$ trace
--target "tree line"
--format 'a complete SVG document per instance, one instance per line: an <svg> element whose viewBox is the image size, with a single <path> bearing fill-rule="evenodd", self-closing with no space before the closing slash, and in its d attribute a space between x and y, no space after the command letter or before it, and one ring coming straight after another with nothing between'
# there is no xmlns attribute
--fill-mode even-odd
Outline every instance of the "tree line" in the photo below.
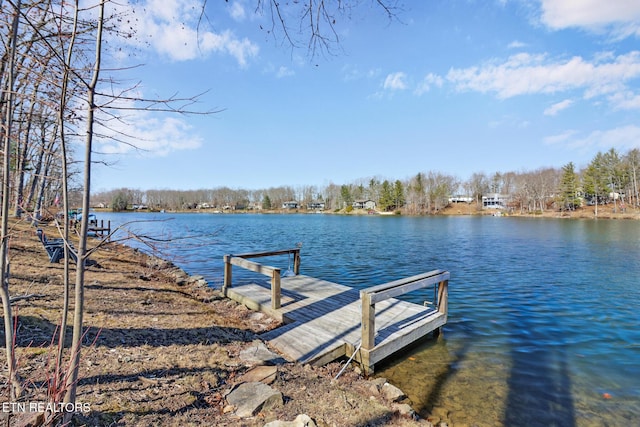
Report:
<svg viewBox="0 0 640 427"><path fill-rule="evenodd" d="M121 188L95 194L92 199L100 205L118 211L141 207L153 210L186 210L195 209L238 210L279 210L285 202L296 201L302 210L309 206L317 206L320 201L326 210L340 210L353 205L355 201L373 200L381 211L396 211L416 215L435 214L449 205L452 196L461 195L481 205L483 196L494 193L502 195L508 202L508 208L522 213L543 212L551 209L562 210L571 210L586 204L617 203L623 208L627 206L639 207L638 169L640 165L640 150L633 149L622 155L613 148L606 152L597 154L587 166L578 171L572 162L559 168L541 168L533 171L515 172L475 173L465 180L440 172L420 172L409 178L391 180L378 177L363 178L347 184L284 186L250 190L225 187L195 190L145 190Z"/></svg>

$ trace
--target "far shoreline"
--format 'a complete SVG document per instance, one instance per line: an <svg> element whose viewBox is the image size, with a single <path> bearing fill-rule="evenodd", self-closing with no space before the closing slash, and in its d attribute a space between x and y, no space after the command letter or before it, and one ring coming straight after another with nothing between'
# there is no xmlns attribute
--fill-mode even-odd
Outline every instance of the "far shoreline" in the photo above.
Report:
<svg viewBox="0 0 640 427"><path fill-rule="evenodd" d="M139 210L133 210L113 211L107 208L92 208L93 212L126 213L151 213L184 214L190 213L224 215L233 214L295 215L317 214L328 215L357 216L394 216L417 217L464 216L487 216L533 218L574 219L609 219L636 220L640 219L640 209L626 208L621 213L620 208L616 209L610 205L604 205L598 206L598 214L596 215L594 206L580 207L571 211L563 211L551 210L521 213L513 211L497 209L480 209L472 204L452 204L434 214L408 214L402 211L389 212L369 211L365 209L354 209L348 212L343 209L338 211L322 210L292 209L258 210L220 210L212 208L196 209L169 210L165 211L145 209Z"/></svg>

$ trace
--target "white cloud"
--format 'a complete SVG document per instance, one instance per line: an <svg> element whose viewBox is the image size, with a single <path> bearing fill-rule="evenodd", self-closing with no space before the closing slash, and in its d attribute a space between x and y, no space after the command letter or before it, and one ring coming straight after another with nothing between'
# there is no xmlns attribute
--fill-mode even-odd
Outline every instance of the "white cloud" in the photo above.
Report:
<svg viewBox="0 0 640 427"><path fill-rule="evenodd" d="M568 130L559 134L546 137L544 140L545 143L551 145L563 143L568 141L578 132L575 130Z"/></svg>
<svg viewBox="0 0 640 427"><path fill-rule="evenodd" d="M583 137L576 137L578 131L570 130L563 133L545 138L545 142L549 144L564 144L571 148L588 149L601 151L613 148L622 152L637 148L640 148L640 126L632 125L627 125L607 130L600 130L594 131Z"/></svg>
<svg viewBox="0 0 640 427"><path fill-rule="evenodd" d="M630 80L640 77L640 52L634 51L617 57L601 56L591 62L577 55L569 59L551 60L545 55L536 55L521 53L512 56L503 62L495 61L464 69L451 69L446 76L447 80L455 85L459 91L475 91L483 93L494 93L502 99L528 94L551 94L574 90L582 90L585 97L591 97L619 92L625 89L625 84Z"/></svg>
<svg viewBox="0 0 640 427"><path fill-rule="evenodd" d="M124 154L136 152L141 155L150 157L159 156L165 156L177 151L197 149L202 146L202 138L196 134L190 125L179 117L167 113L146 111L142 109L136 110L138 106L132 99L119 99L110 103L110 107L121 109L117 120L110 120L105 114L98 112L99 117L96 123L96 136L94 150L99 153L110 154ZM142 96L142 94L129 94L133 96Z"/></svg>
<svg viewBox="0 0 640 427"><path fill-rule="evenodd" d="M364 79L373 79L378 77L381 73L381 69L371 69L363 71L356 66L349 64L343 66L341 71L343 75L343 81L354 81Z"/></svg>
<svg viewBox="0 0 640 427"><path fill-rule="evenodd" d="M625 37L633 34L640 35L640 3L636 0L541 0L541 19L542 23L552 29L558 30L571 27L599 31L607 30L617 37Z"/></svg>
<svg viewBox="0 0 640 427"><path fill-rule="evenodd" d="M387 76L383 84L383 89L394 90L403 90L407 89L407 85L406 81L407 75L403 72L397 72L387 75Z"/></svg>
<svg viewBox="0 0 640 427"><path fill-rule="evenodd" d="M278 78L282 78L291 76L296 75L294 71L285 66L280 66L277 72L276 73L276 77Z"/></svg>
<svg viewBox="0 0 640 427"><path fill-rule="evenodd" d="M635 125L628 125L625 126L603 131L597 131L593 132L588 136L582 140L576 141L583 146L594 146L604 150L614 148L620 151L627 151L636 148L640 148L640 127Z"/></svg>
<svg viewBox="0 0 640 427"><path fill-rule="evenodd" d="M512 41L514 42L509 43L508 48L512 49L516 49L523 48L527 46L526 44L517 40Z"/></svg>
<svg viewBox="0 0 640 427"><path fill-rule="evenodd" d="M429 91L433 86L440 87L443 85L444 81L442 77L432 73L428 73L424 78L418 86L415 91L415 95L421 95Z"/></svg>
<svg viewBox="0 0 640 427"><path fill-rule="evenodd" d="M242 21L246 18L246 14L245 10L244 5L237 1L233 1L235 2L232 2L229 8L229 12L232 18L237 21Z"/></svg>
<svg viewBox="0 0 640 427"><path fill-rule="evenodd" d="M615 108L623 110L640 109L640 95L629 91L616 93L609 97L609 101L613 104Z"/></svg>
<svg viewBox="0 0 640 427"><path fill-rule="evenodd" d="M230 30L215 32L204 28L200 13L203 6L199 0L147 0L140 2L133 2L125 6L118 6L119 13L137 17L136 19L122 20L121 24L126 26L125 31L135 30L135 36L127 39L128 43L140 46L149 46L159 53L175 61L183 61L190 60L213 53L226 54L234 58L242 68L247 66L249 59L258 56L259 46L246 38L238 37ZM238 17L241 11L231 6L231 13Z"/></svg>
<svg viewBox="0 0 640 427"><path fill-rule="evenodd" d="M573 104L572 100L567 99L560 102L554 104L549 107L544 111L544 115L553 116L557 115L559 112L568 108Z"/></svg>

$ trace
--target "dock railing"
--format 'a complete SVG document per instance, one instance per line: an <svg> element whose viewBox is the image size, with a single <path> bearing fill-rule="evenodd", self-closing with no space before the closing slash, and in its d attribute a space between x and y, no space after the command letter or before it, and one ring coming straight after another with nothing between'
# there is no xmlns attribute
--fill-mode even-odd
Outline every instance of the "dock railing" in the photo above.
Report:
<svg viewBox="0 0 640 427"><path fill-rule="evenodd" d="M224 255L224 279L222 291L223 295L227 296L227 289L232 287L232 266L235 265L267 276L271 278L271 308L275 310L281 307L281 291L280 287L281 273L281 269L275 267L263 265L247 259L254 258L282 255L293 255L293 271L295 275L299 275L300 263L300 248L290 249L232 255L233 254Z"/></svg>
<svg viewBox="0 0 640 427"><path fill-rule="evenodd" d="M361 325L362 331L361 349L369 351L375 347L375 304L381 301L408 293L415 290L435 285L437 294L437 299L435 303L437 311L443 314L446 323L448 307L448 283L450 276L449 271L439 270L434 270L429 272L371 287L365 289L360 291L362 310L362 321Z"/></svg>

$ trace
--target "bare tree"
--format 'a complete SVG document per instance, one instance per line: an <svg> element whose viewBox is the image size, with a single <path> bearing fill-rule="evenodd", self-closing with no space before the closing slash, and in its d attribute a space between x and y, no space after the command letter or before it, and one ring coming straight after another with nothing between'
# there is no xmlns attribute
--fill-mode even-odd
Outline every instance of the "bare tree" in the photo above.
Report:
<svg viewBox="0 0 640 427"><path fill-rule="evenodd" d="M6 62L7 76L6 87L3 82L2 100L3 106L2 141L4 151L2 165L3 169L2 182L2 189L0 237L0 289L3 307L6 361L9 372L10 388L10 398L15 401L21 393L21 386L17 376L15 352L13 342L14 338L12 321L13 321L9 290L9 266L8 261L9 255L8 250L9 228L8 220L11 194L10 177L11 162L10 149L13 138L13 116L14 90L16 66L15 62L17 45L21 1L17 0L13 9L13 16L8 41L6 47L7 57ZM5 58L3 58L3 68L5 68Z"/></svg>

